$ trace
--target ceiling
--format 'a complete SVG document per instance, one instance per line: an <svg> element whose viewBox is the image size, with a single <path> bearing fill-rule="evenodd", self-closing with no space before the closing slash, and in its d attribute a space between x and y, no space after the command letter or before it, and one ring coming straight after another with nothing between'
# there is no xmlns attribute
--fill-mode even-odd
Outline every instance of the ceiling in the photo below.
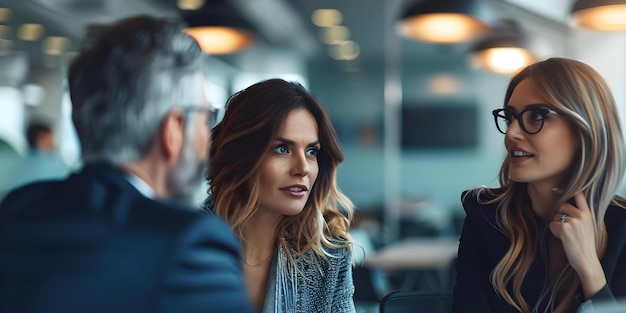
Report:
<svg viewBox="0 0 626 313"><path fill-rule="evenodd" d="M397 35L395 31L402 9L417 0L314 0L286 0L285 2L294 8L303 23L307 25L310 33L316 36L319 30L311 21L311 15L315 9L332 8L339 10L343 15L342 24L351 29L350 38L359 44L361 54L358 59L363 64L384 62L385 55L398 54L411 63L423 63L435 65L445 64L449 62L456 62L464 58L473 43L451 44L434 44L404 39ZM551 28L567 28L569 10L575 0L479 0L481 9L477 13L480 18L490 24L494 24L498 19L509 18L514 19L524 27L524 23L539 23ZM324 45L318 41L321 47L320 52L317 57L328 58ZM529 37L535 36L531 33ZM399 51L393 50L397 47Z"/></svg>
<svg viewBox="0 0 626 313"><path fill-rule="evenodd" d="M385 58L394 54L417 64L423 63L432 65L458 63L470 48L471 43L451 45L437 45L402 39L394 31L397 17L410 0L230 0L257 27L262 39L251 48L234 56L218 57L233 64L242 57L274 51L293 56L304 62L314 60L336 65L347 62L363 67L385 62ZM179 16L175 0L0 0L0 7L12 9L10 20L0 23L10 27L8 39L13 39L13 50L27 51L34 65L50 64L49 60L42 58L42 41L26 42L15 38L16 29L23 23L34 22L44 24L45 36L54 35L68 36L71 40L67 49L75 50L84 27L91 22L109 22L120 18L137 14L149 14L161 16ZM482 18L489 22L505 17L513 17L525 23L541 20L554 27L566 27L566 17L574 0L482 0L484 11ZM333 61L328 54L328 46L319 41L319 28L311 22L312 11L322 8L335 8L344 15L341 24L350 30L350 39L359 45L360 55L353 61Z"/></svg>

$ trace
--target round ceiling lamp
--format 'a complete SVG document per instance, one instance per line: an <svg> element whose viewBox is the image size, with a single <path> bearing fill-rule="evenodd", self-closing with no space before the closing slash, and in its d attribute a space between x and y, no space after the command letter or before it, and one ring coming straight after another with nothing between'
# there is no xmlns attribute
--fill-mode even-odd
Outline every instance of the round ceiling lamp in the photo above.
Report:
<svg viewBox="0 0 626 313"><path fill-rule="evenodd" d="M473 0L422 0L414 3L406 8L402 14L400 23L398 26L398 31L400 35L407 38L426 42L447 44L463 42L467 41L488 30L488 26L474 15L477 8L477 3Z"/></svg>
<svg viewBox="0 0 626 313"><path fill-rule="evenodd" d="M526 41L525 36L522 30L516 22L512 20L501 20L493 27L491 32L485 35L480 39L476 43L472 49L472 54L470 57L470 61L473 68L482 69L492 72L502 74L511 74L516 72L522 68L535 62L537 58L526 47Z"/></svg>
<svg viewBox="0 0 626 313"><path fill-rule="evenodd" d="M572 8L572 12L571 21L574 26L601 31L622 31L626 30L626 0L577 0Z"/></svg>
<svg viewBox="0 0 626 313"><path fill-rule="evenodd" d="M201 7L195 10L181 10L181 15L189 27L185 31L197 41L204 52L210 54L231 54L242 50L248 47L254 42L255 38L252 25L229 3L224 0L207 0Z"/></svg>

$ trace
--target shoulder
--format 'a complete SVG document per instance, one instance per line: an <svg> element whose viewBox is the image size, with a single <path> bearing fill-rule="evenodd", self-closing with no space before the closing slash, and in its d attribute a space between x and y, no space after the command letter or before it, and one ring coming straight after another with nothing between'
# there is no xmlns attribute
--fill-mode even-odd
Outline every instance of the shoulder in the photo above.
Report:
<svg viewBox="0 0 626 313"><path fill-rule="evenodd" d="M344 248L327 248L326 250L331 256L331 261L336 264L351 264L352 262L352 254L351 250L347 247L342 247Z"/></svg>
<svg viewBox="0 0 626 313"><path fill-rule="evenodd" d="M324 246L323 249L324 256L317 253L312 250L309 250L299 257L295 256L297 265L303 271L315 276L321 275L323 276L345 270L347 268L351 268L352 264L352 254L350 249L346 247L336 248Z"/></svg>
<svg viewBox="0 0 626 313"><path fill-rule="evenodd" d="M605 216L605 225L606 225L608 234L610 238L615 236L622 237L626 237L626 230L623 226L626 222L626 203L622 197L616 197L612 203L608 206Z"/></svg>
<svg viewBox="0 0 626 313"><path fill-rule="evenodd" d="M463 191L461 195L461 199L463 203L482 203L491 201L495 199L503 191L498 188L490 188L483 186L474 188Z"/></svg>
<svg viewBox="0 0 626 313"><path fill-rule="evenodd" d="M240 251L240 246L234 234L225 222L216 217L198 216L191 217L185 227L178 229L175 237L176 242L172 257L174 262L184 266L196 266L196 271L207 270L224 270L233 273L239 272L240 262L239 263Z"/></svg>
<svg viewBox="0 0 626 313"><path fill-rule="evenodd" d="M343 238L337 237L331 237L327 239L331 244L336 246L329 246L323 245L323 249L324 251L334 263L342 263L346 262L350 263L352 260L352 242Z"/></svg>
<svg viewBox="0 0 626 313"><path fill-rule="evenodd" d="M605 217L605 222L609 222L613 223L617 222L622 225L626 220L626 201L624 201L624 198L616 197L612 203L611 203L607 209Z"/></svg>
<svg viewBox="0 0 626 313"><path fill-rule="evenodd" d="M10 192L3 200L0 204L0 220L5 220L8 218L14 218L25 214L29 214L33 209L41 208L50 199L59 192L62 187L63 183L62 181L46 181L44 182L37 182L25 185Z"/></svg>
<svg viewBox="0 0 626 313"><path fill-rule="evenodd" d="M157 231L163 234L168 234L175 237L179 237L179 243L183 245L189 245L194 243L203 242L196 247L200 248L213 245L230 250L238 250L238 242L234 234L228 225L222 220L214 215L204 215L200 210L172 202L167 202L159 201L143 197L137 197L130 206L132 206L128 209L129 215L125 222L129 228L143 229L147 231Z"/></svg>
<svg viewBox="0 0 626 313"><path fill-rule="evenodd" d="M616 195L613 199L609 206L607 210L607 214L615 214L619 215L622 214L626 214L626 198L622 197L623 196Z"/></svg>
<svg viewBox="0 0 626 313"><path fill-rule="evenodd" d="M352 254L350 248L329 248L325 247L324 250L326 254L326 260L322 257L318 255L312 256L313 254L311 250L309 254L317 260L310 264L318 264L314 267L320 266L325 278L328 282L337 280L338 281L342 281L348 278L351 280L353 262L352 261Z"/></svg>
<svg viewBox="0 0 626 313"><path fill-rule="evenodd" d="M163 303L168 309L162 311L175 312L190 311L185 308L193 308L191 311L200 312L206 305L213 306L209 311L252 312L246 295L241 266L239 246L235 236L225 223L216 217L199 216L195 215L178 235L173 251L169 254L168 266L164 272L164 290L168 298Z"/></svg>
<svg viewBox="0 0 626 313"><path fill-rule="evenodd" d="M468 218L484 217L490 220L495 219L498 204L494 201L501 190L497 189L493 189L485 187L478 187L476 188L464 191L461 196L461 202Z"/></svg>
<svg viewBox="0 0 626 313"><path fill-rule="evenodd" d="M5 223L14 223L19 224L34 218L44 220L48 223L58 223L71 220L73 225L87 222L86 218L106 222L106 225L132 230L132 234L159 234L148 237L177 242L179 237L192 238L204 237L214 241L226 241L230 247L236 241L228 226L215 216L203 216L193 208L175 203L146 198L135 190L123 177L110 172L106 173L109 177L103 178L88 171L70 176L67 180L41 182L30 184L16 190L8 195L0 205L0 222ZM82 219L73 219L80 215ZM127 230L124 234L131 234Z"/></svg>
<svg viewBox="0 0 626 313"><path fill-rule="evenodd" d="M207 243L212 243L217 246L235 253L238 257L239 253L239 246L237 238L230 228L224 221L217 217L213 216L200 216L194 213L191 218L193 221L188 226L182 238L183 242L188 242L193 243L199 241Z"/></svg>
<svg viewBox="0 0 626 313"><path fill-rule="evenodd" d="M622 297L626 295L626 227L623 226L626 224L626 209L621 197L616 197L607 210L605 217L605 224L608 238L602 261L603 266L608 283L614 295Z"/></svg>

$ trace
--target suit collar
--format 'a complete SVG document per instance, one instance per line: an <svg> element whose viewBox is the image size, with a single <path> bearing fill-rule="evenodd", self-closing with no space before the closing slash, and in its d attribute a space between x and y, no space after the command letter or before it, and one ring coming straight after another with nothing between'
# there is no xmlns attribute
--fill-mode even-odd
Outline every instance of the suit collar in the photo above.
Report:
<svg viewBox="0 0 626 313"><path fill-rule="evenodd" d="M95 175L103 179L105 179L118 185L125 185L128 183L133 186L136 191L147 198L156 199L156 193L150 185L142 179L135 175L121 168L120 166L105 162L99 162L95 163L90 163L85 166L83 171L91 175Z"/></svg>

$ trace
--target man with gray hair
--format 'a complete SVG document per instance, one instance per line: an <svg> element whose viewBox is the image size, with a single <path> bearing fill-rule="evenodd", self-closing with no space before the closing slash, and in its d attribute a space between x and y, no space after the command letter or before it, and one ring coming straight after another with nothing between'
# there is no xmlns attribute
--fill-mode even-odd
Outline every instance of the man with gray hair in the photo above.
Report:
<svg viewBox="0 0 626 313"><path fill-rule="evenodd" d="M164 19L140 16L125 19L111 25L88 28L83 47L70 66L68 80L73 109L72 117L80 142L84 167L66 180L33 183L18 189L8 195L0 205L0 312L253 312L242 279L239 245L228 226L216 217L201 216L186 203L200 183L206 170L210 121L213 115L204 93L201 65L203 55L197 43L183 32L183 25Z"/></svg>

